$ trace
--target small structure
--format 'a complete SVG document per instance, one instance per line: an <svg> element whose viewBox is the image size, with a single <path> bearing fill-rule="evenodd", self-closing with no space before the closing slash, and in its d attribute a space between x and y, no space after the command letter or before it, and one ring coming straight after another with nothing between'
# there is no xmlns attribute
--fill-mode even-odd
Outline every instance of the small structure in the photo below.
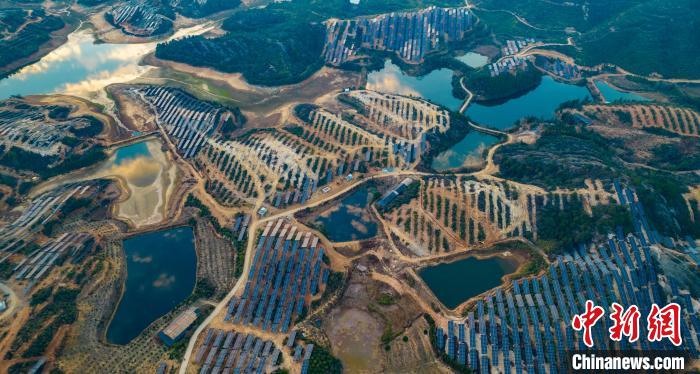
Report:
<svg viewBox="0 0 700 374"><path fill-rule="evenodd" d="M414 182L410 177L406 177L402 182L386 193L385 193L377 203L380 208L385 208L389 204L397 197L407 188Z"/></svg>
<svg viewBox="0 0 700 374"><path fill-rule="evenodd" d="M268 211L266 207L261 207L258 212L258 213L260 217L264 217L267 213L267 211Z"/></svg>
<svg viewBox="0 0 700 374"><path fill-rule="evenodd" d="M179 315L167 326L158 334L159 338L168 346L170 346L183 337L188 328L194 323L197 318L197 308L193 307L186 310Z"/></svg>
<svg viewBox="0 0 700 374"><path fill-rule="evenodd" d="M574 113L573 116L576 121L581 124L585 126L588 126L592 124L592 120L586 116L579 113Z"/></svg>

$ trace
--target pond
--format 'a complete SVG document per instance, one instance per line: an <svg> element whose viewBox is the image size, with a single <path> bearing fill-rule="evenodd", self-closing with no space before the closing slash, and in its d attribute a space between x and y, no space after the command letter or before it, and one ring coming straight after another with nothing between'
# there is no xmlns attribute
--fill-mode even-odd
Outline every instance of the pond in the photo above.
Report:
<svg viewBox="0 0 700 374"><path fill-rule="evenodd" d="M449 309L453 309L469 299L502 284L502 277L516 271L518 266L515 260L508 259L501 257L493 257L482 259L474 257L468 257L464 259L449 263L444 263L422 269L419 274L438 299Z"/></svg>
<svg viewBox="0 0 700 374"><path fill-rule="evenodd" d="M477 131L472 130L458 143L449 149L436 156L433 160L431 166L436 171L441 172L464 167L480 167L484 161L484 152L500 140L497 137Z"/></svg>
<svg viewBox="0 0 700 374"><path fill-rule="evenodd" d="M152 67L139 65L141 58L155 50L157 42L129 44L96 43L91 30L81 29L69 35L67 42L49 53L38 61L21 69L16 73L0 81L0 99L5 99L13 95L24 95L59 93L65 93L85 97L90 93L100 91L109 84L127 82L137 78ZM201 34L212 27L208 23L179 30L170 39L191 35Z"/></svg>
<svg viewBox="0 0 700 374"><path fill-rule="evenodd" d="M400 67L386 60L384 66L381 70L370 72L367 78L367 89L372 90L409 96L421 97L434 103L442 105L453 110L458 110L463 101L452 96L452 89L451 82L453 74L452 70L443 68L434 70L424 76L418 77L413 77L408 75L401 71Z"/></svg>
<svg viewBox="0 0 700 374"><path fill-rule="evenodd" d="M37 192L45 191L69 183L106 178L118 180L123 197L116 205L115 212L117 217L126 221L136 227L141 227L162 222L165 217L168 202L174 190L177 177L177 168L167 155L162 149L162 145L158 139L153 138L118 148L113 153L108 159L98 165L74 172L56 177L37 187Z"/></svg>
<svg viewBox="0 0 700 374"><path fill-rule="evenodd" d="M457 60L463 63L472 68L476 69L480 68L484 66L488 63L488 57L474 52L469 52L461 56L456 57Z"/></svg>
<svg viewBox="0 0 700 374"><path fill-rule="evenodd" d="M341 200L338 204L319 214L313 222L328 239L334 242L343 242L368 239L374 237L377 233L377 224L372 218L369 207L373 197L375 189L367 186L361 186Z"/></svg>
<svg viewBox="0 0 700 374"><path fill-rule="evenodd" d="M505 130L514 126L515 122L525 117L532 116L545 119L551 119L559 105L567 101L577 99L582 100L590 97L588 88L559 82L546 75L539 86L523 95L495 105L490 105L471 103L465 114L476 122L484 126Z"/></svg>
<svg viewBox="0 0 700 374"><path fill-rule="evenodd" d="M126 260L127 276L122 297L107 330L107 341L116 344L126 344L136 337L154 321L170 311L191 294L194 288L196 279L196 257L193 230L189 227L181 227L168 230L143 234L125 240L123 244Z"/></svg>
<svg viewBox="0 0 700 374"><path fill-rule="evenodd" d="M620 101L650 101L650 99L641 96L634 93L629 92L621 91L608 84L607 82L595 80L595 86L599 89L606 101L606 102L610 103Z"/></svg>

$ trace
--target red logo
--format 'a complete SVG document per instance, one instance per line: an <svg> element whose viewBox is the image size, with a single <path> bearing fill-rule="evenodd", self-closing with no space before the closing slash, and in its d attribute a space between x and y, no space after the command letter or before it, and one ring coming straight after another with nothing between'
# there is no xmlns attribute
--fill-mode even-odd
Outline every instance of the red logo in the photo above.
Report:
<svg viewBox="0 0 700 374"><path fill-rule="evenodd" d="M630 306L626 311L620 304L614 303L612 305L613 313L609 316L613 321L613 326L609 328L610 339L616 341L622 341L622 336L626 336L629 342L632 343L637 341L639 337L639 319L641 314L636 305Z"/></svg>
<svg viewBox="0 0 700 374"><path fill-rule="evenodd" d="M574 316L572 322L572 328L577 331L584 330L584 344L590 348L593 347L592 332L592 328L600 318L602 318L605 312L602 307L594 305L593 301L587 299L586 304L586 311L582 314Z"/></svg>
<svg viewBox="0 0 700 374"><path fill-rule="evenodd" d="M679 304L673 302L662 308L653 303L650 313L647 317L648 341L653 342L660 341L667 337L675 346L680 346L682 342L680 331L681 310ZM610 339L614 341L621 341L625 336L630 343L636 342L640 336L639 323L641 314L637 306L633 305L626 309L618 303L613 303L611 307L612 311L610 315L613 325L608 329ZM583 331L583 341L588 348L593 348L592 329L595 325L605 314L605 310L601 307L594 304L590 299L585 302L585 313L574 315L572 321L572 328L576 331Z"/></svg>
<svg viewBox="0 0 700 374"><path fill-rule="evenodd" d="M682 342L680 331L680 306L676 303L672 303L662 308L655 304L653 304L650 312L647 318L648 335L648 339L650 342L659 341L667 337L675 346L680 346Z"/></svg>

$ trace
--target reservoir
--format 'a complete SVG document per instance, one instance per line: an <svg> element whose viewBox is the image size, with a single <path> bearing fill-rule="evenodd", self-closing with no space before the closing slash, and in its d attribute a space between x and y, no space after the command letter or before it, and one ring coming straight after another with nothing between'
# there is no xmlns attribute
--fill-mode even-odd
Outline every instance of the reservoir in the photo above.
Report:
<svg viewBox="0 0 700 374"><path fill-rule="evenodd" d="M523 95L495 105L488 105L471 103L465 114L480 125L505 130L513 127L516 121L529 116L546 119L551 119L559 105L567 101L577 99L582 100L591 97L587 88L559 82L546 75L539 86Z"/></svg>
<svg viewBox="0 0 700 374"><path fill-rule="evenodd" d="M456 57L457 60L463 63L472 68L476 69L480 68L484 66L488 63L488 57L474 52L469 52L461 56Z"/></svg>
<svg viewBox="0 0 700 374"><path fill-rule="evenodd" d="M463 101L452 96L451 82L453 74L452 70L446 69L436 69L425 75L420 77L412 77L402 72L399 66L395 65L386 59L384 67L381 70L370 72L367 79L367 89L388 93L393 93L408 96L421 97L434 103L439 104L453 110L458 110Z"/></svg>
<svg viewBox="0 0 700 374"><path fill-rule="evenodd" d="M633 93L629 92L621 91L608 84L607 82L595 80L595 86L599 89L606 101L606 102L611 103L619 101L649 101L649 99Z"/></svg>
<svg viewBox="0 0 700 374"><path fill-rule="evenodd" d="M433 159L431 166L434 170L440 172L467 167L469 168L482 166L484 162L484 153L493 145L498 142L498 138L494 136L477 131L472 130L458 143L451 148L441 153Z"/></svg>
<svg viewBox="0 0 700 374"><path fill-rule="evenodd" d="M155 43L131 44L96 44L92 33L87 30L82 30L70 34L66 43L49 53L36 63L26 66L13 75L0 81L0 99L4 99L12 95L22 95L59 93L66 93L77 94L85 92L94 92L112 83L124 82L134 79L149 68L137 64L141 57L155 48Z"/></svg>
<svg viewBox="0 0 700 374"><path fill-rule="evenodd" d="M139 65L140 58L155 50L157 42L126 44L96 43L91 30L82 29L69 34L67 42L49 53L38 61L21 69L16 73L0 81L0 101L14 95L25 95L60 93L65 93L83 97L99 91L110 84L127 82L137 78L153 67ZM179 30L170 39L178 38L188 35L200 34L210 29L209 23Z"/></svg>
<svg viewBox="0 0 700 374"><path fill-rule="evenodd" d="M196 278L196 257L193 230L189 227L180 227L168 230L143 234L125 240L123 244L126 261L127 276L122 297L107 331L107 341L116 344L126 344L136 337L154 321L170 311L192 293Z"/></svg>
<svg viewBox="0 0 700 374"><path fill-rule="evenodd" d="M444 263L422 269L419 274L438 299L449 309L453 309L469 299L502 284L502 277L516 271L518 266L515 260L498 257L479 259L475 257L469 257L450 263Z"/></svg>
<svg viewBox="0 0 700 374"><path fill-rule="evenodd" d="M334 242L343 242L368 239L374 237L377 232L377 224L372 218L369 209L369 205L371 202L375 191L374 187L363 185L342 199L338 204L319 214L317 218L313 222L328 239Z"/></svg>

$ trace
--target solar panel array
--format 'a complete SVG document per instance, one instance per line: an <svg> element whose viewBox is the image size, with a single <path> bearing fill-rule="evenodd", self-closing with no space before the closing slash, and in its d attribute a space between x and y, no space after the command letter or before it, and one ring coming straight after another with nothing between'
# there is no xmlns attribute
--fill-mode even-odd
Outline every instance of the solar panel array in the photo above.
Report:
<svg viewBox="0 0 700 374"><path fill-rule="evenodd" d="M194 156L211 136L216 128L224 121L230 118L235 120L234 114L223 108L198 99L179 89L160 86L140 86L130 90L147 102L155 113L159 124L163 126L176 145L179 152L186 158Z"/></svg>
<svg viewBox="0 0 700 374"><path fill-rule="evenodd" d="M219 330L210 327L205 334L203 342L196 351L193 362L201 366L199 374L259 373L268 373L273 371L272 369L277 366L280 353L272 341L261 339L252 334L247 334L240 332Z"/></svg>
<svg viewBox="0 0 700 374"><path fill-rule="evenodd" d="M437 50L441 45L463 39L466 33L471 29L472 21L472 14L466 7L456 8L446 8L430 7L419 11L384 14L373 18L361 18L353 20L331 20L327 22L327 39L324 51L324 56L327 63L336 65L340 65L357 54L360 48L364 47L377 50L396 52L402 59L412 62L421 62L427 53Z"/></svg>
<svg viewBox="0 0 700 374"><path fill-rule="evenodd" d="M243 295L239 298L234 296L229 304L225 320L233 323L256 326L264 331L287 333L294 319L303 313L305 307L309 307L312 295L316 295L327 280L328 266L323 262L324 250L319 244L319 239L307 232L297 231L296 227L282 219L269 222L259 240Z"/></svg>
<svg viewBox="0 0 700 374"><path fill-rule="evenodd" d="M663 305L677 301L682 307L681 330L686 342L679 349L697 358L700 348L700 319L691 302L689 293L681 289L671 275L659 276L653 266L652 250L643 238L635 235L625 237L610 235L608 242L599 246L580 246L570 253L558 257L543 276L514 281L512 289L499 289L484 299L489 311L484 313L484 300L477 301L477 318L471 311L465 321L449 321L447 335L437 328L437 348L459 363L484 373L497 370L506 373L539 373L565 371L569 366L567 352L588 349L583 343L582 334L574 331L570 326L573 315L583 313L587 299L607 309L614 300L624 306L638 305L641 313L640 336L645 337L647 333L645 321L652 304ZM608 332L611 322L607 317L600 320L593 330L594 349L611 350L616 349L671 350L676 348L666 340L651 343L643 338L632 344L624 340L618 343L609 339ZM664 292L659 279L670 279L670 292ZM449 325L457 325L460 333L455 335ZM462 352L469 352L469 358ZM469 341L464 340L468 333ZM463 328L468 332L461 334Z"/></svg>

